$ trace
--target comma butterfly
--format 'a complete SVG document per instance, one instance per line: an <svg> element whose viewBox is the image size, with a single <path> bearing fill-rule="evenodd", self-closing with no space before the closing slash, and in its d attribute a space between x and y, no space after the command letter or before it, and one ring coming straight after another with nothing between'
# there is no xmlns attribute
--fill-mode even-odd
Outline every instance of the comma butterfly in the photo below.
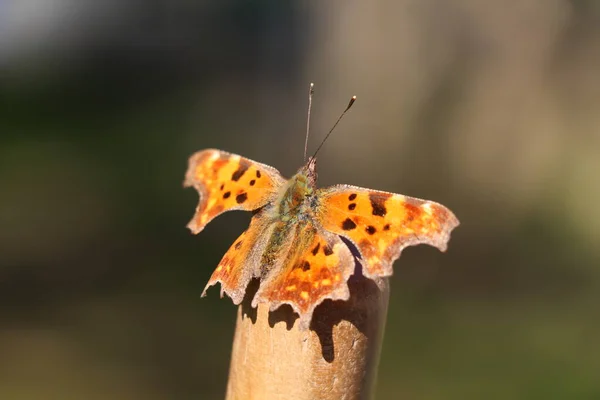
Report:
<svg viewBox="0 0 600 400"><path fill-rule="evenodd" d="M187 227L196 235L217 215L229 210L244 210L254 212L249 226L228 250L215 270L202 294L211 286L221 283L221 298L225 292L237 305L241 303L245 295L247 286L252 278L260 278L260 286L252 301L252 307L265 302L273 311L283 304L289 304L300 317L300 327L307 330L315 307L326 299L345 300L349 298L348 279L355 271L355 257L348 244L355 246L363 275L372 279L391 276L393 272L392 265L405 247L425 243L445 252L451 231L460 223L453 213L441 204L407 196L346 185L317 188L316 158L311 156L292 178L287 180L273 167L216 149L208 149L197 152L190 157L184 185L193 187L199 192L200 198L195 214ZM354 96L336 123L334 128L355 101ZM309 94L309 120L313 87L312 83Z"/></svg>

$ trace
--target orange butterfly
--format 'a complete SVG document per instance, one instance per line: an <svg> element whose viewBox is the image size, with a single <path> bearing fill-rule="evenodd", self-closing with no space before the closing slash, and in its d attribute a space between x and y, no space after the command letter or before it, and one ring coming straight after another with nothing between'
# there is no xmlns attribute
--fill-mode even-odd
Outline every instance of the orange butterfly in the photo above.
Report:
<svg viewBox="0 0 600 400"><path fill-rule="evenodd" d="M288 181L274 168L221 150L207 149L190 156L184 187L192 186L199 192L200 200L193 218L187 226L196 235L217 215L229 210L244 210L253 212L250 226L231 246L212 275L202 295L218 281L221 285L221 298L225 292L237 305L243 300L249 280L260 277L260 286L252 301L253 308L260 303L268 303L271 311L287 303L299 314L301 328L308 329L315 307L325 299L344 300L349 299L348 278L354 273L355 258L342 236L357 248L363 275L372 279L391 276L393 272L392 265L405 247L425 243L445 252L451 232L459 223L453 213L441 204L406 196L347 185L337 185L326 188L317 188L316 160L314 156ZM338 121L354 102L354 97Z"/></svg>

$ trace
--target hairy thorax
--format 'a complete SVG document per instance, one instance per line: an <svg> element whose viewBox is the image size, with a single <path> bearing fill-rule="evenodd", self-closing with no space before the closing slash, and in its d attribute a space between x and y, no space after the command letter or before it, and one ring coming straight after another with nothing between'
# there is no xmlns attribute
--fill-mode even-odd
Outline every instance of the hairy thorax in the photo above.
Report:
<svg viewBox="0 0 600 400"><path fill-rule="evenodd" d="M314 230L314 226L311 222L313 215L311 200L314 193L314 184L306 174L299 172L283 187L277 201L269 211L270 215L270 219L273 228L267 246L261 258L261 268L265 273L272 268L275 260L280 259L287 259L287 254L292 243L300 244L295 241L299 238L308 237L312 237L312 235L307 235L302 231L309 230Z"/></svg>
<svg viewBox="0 0 600 400"><path fill-rule="evenodd" d="M300 171L289 182L284 188L279 199L279 204L276 206L277 210L277 219L284 223L292 223L297 222L300 217L305 217L310 214L310 199L314 193L314 189L308 177Z"/></svg>

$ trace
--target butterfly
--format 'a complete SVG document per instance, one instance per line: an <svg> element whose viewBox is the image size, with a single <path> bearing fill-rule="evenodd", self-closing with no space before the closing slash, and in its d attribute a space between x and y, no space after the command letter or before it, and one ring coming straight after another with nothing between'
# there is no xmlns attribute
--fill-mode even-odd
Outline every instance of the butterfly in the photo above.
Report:
<svg viewBox="0 0 600 400"><path fill-rule="evenodd" d="M359 261L364 276L375 280L393 275L392 265L405 247L420 244L432 245L442 251L446 250L451 231L460 223L448 208L435 202L387 192L346 185L317 188L316 157L312 157L289 179L285 179L275 168L240 156L216 149L206 149L193 154L189 159L184 186L193 187L198 191L200 198L196 211L188 226L193 234L200 233L212 219L224 212L234 210L251 211L253 215L249 226L230 247L211 276L202 294L203 298L208 288L220 282L222 298L226 293L236 305L242 302L251 279L259 277L260 285L251 302L252 308L263 302L273 311L283 304L289 304L298 315L301 329L308 329L315 307L327 299L347 301L350 295L347 280L355 271L355 261Z"/></svg>

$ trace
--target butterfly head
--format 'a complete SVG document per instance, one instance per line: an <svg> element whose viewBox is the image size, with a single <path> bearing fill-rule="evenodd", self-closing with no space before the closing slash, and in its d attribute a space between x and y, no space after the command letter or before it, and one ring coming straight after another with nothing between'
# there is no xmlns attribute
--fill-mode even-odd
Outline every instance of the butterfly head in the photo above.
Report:
<svg viewBox="0 0 600 400"><path fill-rule="evenodd" d="M299 171L300 174L306 176L307 180L307 185L311 187L315 187L317 179L316 162L316 157L309 157L307 162Z"/></svg>
<svg viewBox="0 0 600 400"><path fill-rule="evenodd" d="M309 199L313 196L316 185L317 174L316 173L316 159L312 156L305 165L290 179L282 192L282 196L279 202L280 207L279 214L283 220L287 220L301 216L305 212L305 208Z"/></svg>

